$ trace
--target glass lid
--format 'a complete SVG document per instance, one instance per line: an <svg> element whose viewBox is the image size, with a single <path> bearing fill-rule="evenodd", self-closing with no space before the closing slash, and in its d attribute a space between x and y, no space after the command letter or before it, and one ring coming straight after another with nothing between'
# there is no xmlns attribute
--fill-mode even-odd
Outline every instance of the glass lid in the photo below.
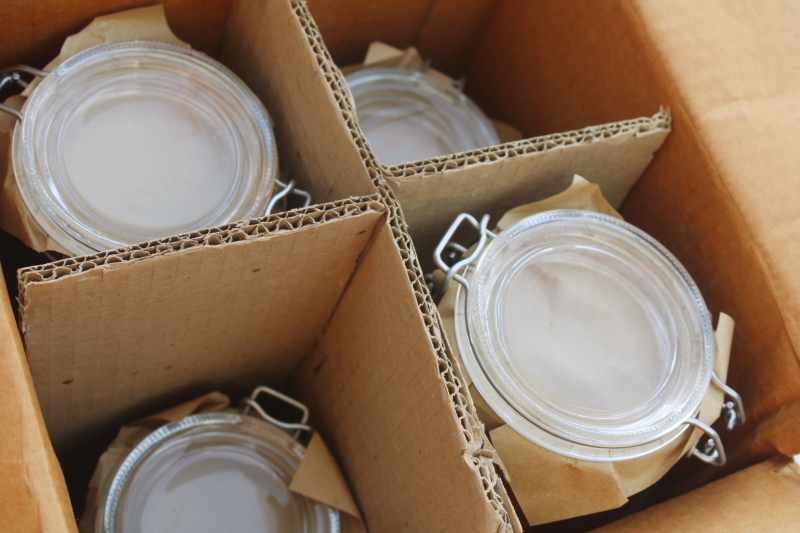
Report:
<svg viewBox="0 0 800 533"><path fill-rule="evenodd" d="M224 531L243 533L340 533L339 511L289 491L289 486L305 449L282 430L252 417L228 413L211 413L190 416L179 422L164 426L142 441L128 456L114 477L99 525L103 533L218 533Z"/></svg>
<svg viewBox="0 0 800 533"><path fill-rule="evenodd" d="M696 413L710 381L714 352L710 315L696 286L679 262L656 241L633 226L615 218L586 211L550 211L523 219L494 238L467 274L470 285L467 298L459 291L456 322L459 346L472 379L489 404L505 420L528 438L560 453L597 460L612 460L646 453L668 443L685 429L684 421Z"/></svg>
<svg viewBox="0 0 800 533"><path fill-rule="evenodd" d="M186 48L158 42L125 41L99 45L73 56L42 79L23 107L24 120L14 129L14 167L22 197L39 224L63 247L75 254L88 254L264 214L278 169L274 137L266 110L252 92L228 69L203 54Z"/></svg>
<svg viewBox="0 0 800 533"><path fill-rule="evenodd" d="M346 76L346 81L353 96L360 127L379 161L388 166L427 159L499 144L499 139L490 121L476 105L460 91L435 77L418 71L399 68L367 68Z"/></svg>

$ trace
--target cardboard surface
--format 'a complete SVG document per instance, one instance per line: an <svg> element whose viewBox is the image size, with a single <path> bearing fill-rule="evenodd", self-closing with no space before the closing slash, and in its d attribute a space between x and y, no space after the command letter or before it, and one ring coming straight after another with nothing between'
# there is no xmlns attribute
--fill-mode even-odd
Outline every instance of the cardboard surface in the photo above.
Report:
<svg viewBox="0 0 800 533"><path fill-rule="evenodd" d="M9 300L4 290L0 290L0 367L2 374L0 393L0 491L4 503L0 506L0 522L4 531L11 533L41 532L46 533L78 532L70 507L64 478L47 435Z"/></svg>
<svg viewBox="0 0 800 533"><path fill-rule="evenodd" d="M421 165L416 175L403 176L404 171L397 171L388 180L402 206L417 251L424 269L433 270L432 253L446 229L460 213L466 212L478 217L489 212L494 224L504 212L519 205L544 199L566 190L575 174L589 176L592 182L598 184L612 206L618 207L670 132L670 115L663 111L652 117L515 142L482 151L458 161Z"/></svg>
<svg viewBox="0 0 800 533"><path fill-rule="evenodd" d="M22 324L31 372L51 440L63 461L77 461L89 442L106 439L113 427L211 389L221 389L242 395L258 384L278 386L286 382L301 358L311 352L352 275L357 262L376 225L383 220L382 206L373 202L353 200L328 209L308 208L293 218L287 213L195 237L175 240L175 248L165 245L114 255L100 255L21 272Z"/></svg>
<svg viewBox="0 0 800 533"><path fill-rule="evenodd" d="M800 506L800 475L797 470L786 466L789 460L781 455L665 503L645 510L595 531L599 533L622 533L647 531L656 533L680 531L687 533L696 533L795 532L800 528L800 519L797 510Z"/></svg>
<svg viewBox="0 0 800 533"><path fill-rule="evenodd" d="M747 318L758 335L747 337L749 351L734 359L731 379L740 386L754 421L740 439L763 442L759 448L739 447L727 472L767 457L779 450L786 454L800 453L800 436L792 427L800 422L774 424L773 416L782 411L784 417L797 410L794 405L800 402L800 377L798 361L800 290L797 266L800 261L796 245L800 232L794 191L800 183L796 170L800 157L794 147L800 132L797 119L800 112L797 84L797 67L800 40L794 30L800 11L793 2L775 1L755 4L710 0L692 4L693 18L680 21L675 14L689 4L674 5L674 12L653 1L632 1L634 11L653 42L654 49L680 94L692 127L696 130L728 202L734 205L739 224L733 228L737 238L750 242L739 254L753 255L758 266L762 313ZM643 197L636 204L637 211L650 207ZM705 246L714 237L707 235L695 246ZM755 289L739 284L736 295Z"/></svg>
<svg viewBox="0 0 800 533"><path fill-rule="evenodd" d="M227 25L219 59L240 76L270 111L275 123L275 133L281 164L302 188L310 192L316 202L331 201L347 197L375 194L376 188L368 171L362 162L362 155L337 104L338 95L332 92L331 85L340 90L335 81L321 66L328 52L307 35L316 31L304 8L304 3L282 0L271 0L263 2L238 1L234 3ZM336 68L328 60L327 69Z"/></svg>
<svg viewBox="0 0 800 533"><path fill-rule="evenodd" d="M402 262L397 261L397 251L387 226L379 231L313 355L303 362L289 390L307 404L316 417L313 421L342 465L370 531L423 531L433 533L440 531L485 532L509 531L509 525L504 525L498 513L510 513L510 503L487 500L485 483L490 483L491 459L472 449L450 405L447 388L440 373L443 369L434 354L426 331L424 317L416 310L417 298L405 282L407 274Z"/></svg>

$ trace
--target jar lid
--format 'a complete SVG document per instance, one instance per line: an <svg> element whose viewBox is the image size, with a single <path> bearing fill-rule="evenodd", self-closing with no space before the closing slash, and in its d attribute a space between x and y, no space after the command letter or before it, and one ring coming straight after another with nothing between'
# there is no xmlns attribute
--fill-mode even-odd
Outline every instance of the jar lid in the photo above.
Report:
<svg viewBox="0 0 800 533"><path fill-rule="evenodd" d="M177 423L167 424L148 436L127 457L114 477L98 524L103 533L216 533L224 530L242 533L284 532L321 533L340 533L339 511L290 491L289 486L305 449L288 434L274 426L249 416L230 413L208 413L190 416Z"/></svg>
<svg viewBox="0 0 800 533"><path fill-rule="evenodd" d="M468 296L459 290L456 307L457 342L468 371L481 394L500 417L531 440L558 453L591 460L618 460L643 455L668 443L686 429L685 421L696 414L711 379L715 346L709 313L693 280L671 253L644 232L618 219L588 211L562 210L545 212L525 218L497 235L465 275L469 282Z"/></svg>
<svg viewBox="0 0 800 533"><path fill-rule="evenodd" d="M99 45L74 55L43 78L24 105L22 122L15 128L13 153L14 167L21 195L36 220L55 241L74 254L86 254L263 215L278 171L274 137L266 110L254 94L230 70L198 51L161 42L125 41Z"/></svg>
<svg viewBox="0 0 800 533"><path fill-rule="evenodd" d="M399 68L367 68L348 75L345 79L353 96L360 127L379 161L388 166L427 159L499 144L499 138L490 121L478 107L460 91L437 78L419 71Z"/></svg>

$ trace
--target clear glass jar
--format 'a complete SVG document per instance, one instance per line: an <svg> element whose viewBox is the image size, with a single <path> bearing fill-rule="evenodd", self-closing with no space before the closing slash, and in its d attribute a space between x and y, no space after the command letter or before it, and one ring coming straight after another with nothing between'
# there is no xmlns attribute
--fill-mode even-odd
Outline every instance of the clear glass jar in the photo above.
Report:
<svg viewBox="0 0 800 533"><path fill-rule="evenodd" d="M423 72L399 68L367 68L348 75L345 79L354 101L360 127L379 161L388 166L427 159L499 144L497 133L489 120L477 106L459 90L437 78Z"/></svg>
<svg viewBox="0 0 800 533"><path fill-rule="evenodd" d="M451 279L457 281L455 311L456 341L465 367L479 392L499 417L531 441L562 455L596 461L615 461L635 458L656 451L696 425L708 433L714 445L700 458L716 464L724 463L724 452L716 432L695 418L712 379L736 401L737 423L744 417L739 397L713 375L715 348L710 315L695 283L674 256L646 233L619 219L589 211L559 210L529 216L496 235L486 229L488 216L481 222L463 214L450 229L436 251L436 262L446 273L444 289ZM440 257L459 224L467 219L482 235L472 253L450 268Z"/></svg>
<svg viewBox="0 0 800 533"><path fill-rule="evenodd" d="M126 457L101 495L98 519L94 527L98 533L216 533L220 531L235 531L239 533L288 532L295 533L341 533L340 516L337 510L290 491L289 486L306 449L295 438L274 424L245 414L222 412L191 415L178 422L163 426L141 441Z"/></svg>
<svg viewBox="0 0 800 533"><path fill-rule="evenodd" d="M182 47L158 42L124 41L100 45L76 54L42 78L22 108L22 119L15 129L12 148L14 169L22 199L35 219L56 242L74 255L88 254L265 214L277 173L277 152L268 114L256 96L227 68L201 53Z"/></svg>

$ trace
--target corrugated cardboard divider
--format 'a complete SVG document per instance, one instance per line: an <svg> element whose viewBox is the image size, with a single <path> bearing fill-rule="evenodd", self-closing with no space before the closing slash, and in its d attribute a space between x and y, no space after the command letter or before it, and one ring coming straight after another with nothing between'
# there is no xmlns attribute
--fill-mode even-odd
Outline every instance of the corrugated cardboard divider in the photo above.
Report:
<svg viewBox="0 0 800 533"><path fill-rule="evenodd" d="M485 450L472 448L477 439L455 414L466 415L459 406L454 414L448 395L457 391L445 363L433 356L427 329L432 326L429 318L418 313L416 297L405 282L407 273L402 262L394 261L395 248L390 227L382 227L351 283L313 355L302 364L289 389L311 407L331 447L337 450L370 531L438 531L485 532L502 530L501 517L510 522L504 500L496 494L503 487L497 478L484 471L483 481L473 473L474 468L492 468L477 461ZM491 507L479 504L488 498Z"/></svg>
<svg viewBox="0 0 800 533"><path fill-rule="evenodd" d="M747 187L761 187L765 180L751 178L763 168L787 169L780 164L768 165L753 151L724 148L726 142L753 148L746 139L761 134L758 146L771 145L771 134L743 119L713 132L721 160L716 162L698 125L721 124L711 119L733 115L711 113L700 105L724 97L732 102L765 89L749 78L724 77L731 85L720 84L721 71L730 74L736 59L724 52L726 40L742 38L732 30L746 28L758 49L788 50L770 37L787 31L781 10L767 10L745 25L737 14L746 8L711 1L692 25L712 24L720 14L722 24L713 32L687 30L682 20L698 14L684 10L667 10L656 0L615 0L604 2L534 0L403 2L393 0L377 4L351 0L347 4L365 16L353 17L337 4L308 0L334 56L342 65L360 61L372 40L378 39L397 47L416 46L423 56L432 58L432 66L455 77L466 75L466 93L490 116L508 122L528 135L543 135L647 115L658 105L670 106L674 131L620 209L625 218L655 237L674 253L695 279L714 315L724 309L737 321L728 382L743 395L749 422L725 437L729 462L724 468L679 466L667 483L683 491L779 453L800 452L797 421L800 416L800 367L790 334L792 313L781 312L791 299L776 289L787 266L769 267L754 244L787 238L788 223L755 241L753 231L775 215L756 218L755 209L745 207ZM751 70L765 69L767 77L778 71L771 67L793 59L790 50L760 66L755 52L748 59ZM695 73L713 52L726 62L710 72ZM754 173L732 176L738 156ZM698 40L705 42L706 55L696 56L692 50ZM686 91L691 91L693 110L688 109ZM791 198L794 190L787 184L785 198ZM739 91L719 93L720 86ZM779 210L786 212L785 200L780 201Z"/></svg>
<svg viewBox="0 0 800 533"><path fill-rule="evenodd" d="M333 126L325 140L327 146L360 155L359 167L349 167L355 158L338 154L337 161L348 164L348 169L335 171L367 176L372 180L388 207L396 243L407 260L408 278L417 294L418 304L429 327L430 342L438 353L442 374L453 403L452 407L469 437L471 450L483 450L484 437L480 423L474 418L474 409L460 379L460 369L451 363L449 348L440 332L439 318L423 280L422 272L393 192L386 187L387 168L376 161L357 125L355 111L343 88L343 77L333 62L304 3L292 2L294 12L306 33L307 39L316 55L319 68L330 92L328 99L339 106L339 120L323 116L323 123ZM607 167L619 169L616 177L624 181L623 192L617 195L621 199L662 141L670 126L667 113L651 118L624 125L614 124L593 132L578 132L566 135L563 143L548 139L535 139L517 152L513 146L499 146L495 150L505 151L501 157L491 149L477 158L462 154L446 157L444 164L465 173L471 170L483 175L493 175L494 183L484 185L499 186L509 177L510 171L519 172L531 171L538 159L524 157L530 153L552 150L552 160L562 153L563 146L575 144L592 146L584 151L593 150L592 141L612 137L610 145L618 147L605 162ZM507 499L488 458L480 452L474 458L474 471L483 481L488 499L496 508L497 516L506 524L520 527ZM257 31L240 35L235 47L236 55L244 60L257 57L258 44L263 37ZM264 18L267 9L249 6L238 12L235 4L229 28L246 20ZM653 136L643 135L634 152L639 154L632 159L624 141L633 139L636 133L645 133L650 130ZM630 135L613 139L621 127ZM513 165L513 158L519 158L521 165ZM638 167L639 171L629 171L630 166ZM472 504L465 499L463 508ZM505 173L494 173L503 169Z"/></svg>
<svg viewBox="0 0 800 533"><path fill-rule="evenodd" d="M512 520L502 498L504 493L493 471L476 434L458 417L470 416L449 400L459 383L446 363L435 355L430 335L431 320L419 313L420 295L409 286L406 260L396 244L397 233L384 222L383 206L368 198L279 215L85 258L76 258L21 271L22 317L30 365L46 424L74 491L82 489L97 457L120 424L214 388L240 396L257 383L284 384L303 358L312 353L292 381L292 393L311 404L313 421L336 454L371 530L402 529L433 531L459 524L462 531L507 531ZM439 495L456 482L462 495L443 509Z"/></svg>
<svg viewBox="0 0 800 533"><path fill-rule="evenodd" d="M361 161L362 155L346 128L336 101L341 96L331 92L330 85L335 82L332 76L320 68L319 63L325 61L327 52L308 35L313 33L313 23L304 12L304 4L298 1L274 0L254 2L236 0L233 4L222 42L220 60L239 75L262 100L274 119L276 136L281 164L299 184L310 192L316 201L331 201L350 196L373 194L376 190L373 173L368 173Z"/></svg>
<svg viewBox="0 0 800 533"><path fill-rule="evenodd" d="M31 373L50 438L74 490L84 487L88 470L121 425L212 390L222 390L238 398L259 384L282 386L304 356L311 354L377 225L384 224L384 207L372 198L361 198L280 214L82 258L76 258L20 271L21 321Z"/></svg>
<svg viewBox="0 0 800 533"><path fill-rule="evenodd" d="M575 131L522 140L470 152L387 168L387 180L399 199L424 269L433 270L433 252L445 230L460 213L467 212L478 217L488 212L495 223L503 213L519 205L541 200L566 190L575 174L583 175L599 186L611 205L617 209L651 161L671 130L671 117L668 110L663 109L651 117L591 127Z"/></svg>
<svg viewBox="0 0 800 533"><path fill-rule="evenodd" d="M336 111L330 114L323 105L315 110L320 113L317 121L305 122L307 131L277 132L284 139L302 139L310 145L317 143L326 149L284 146L298 152L296 156L281 154L289 169L319 198L358 194L377 189L382 203L388 211L388 228L384 235L392 237L396 261L398 255L404 267L403 281L425 328L422 337L427 344L428 356L436 362L441 387L451 399L446 406L457 423L453 430L462 436L467 445L456 450L468 469L460 471L472 487L483 487L469 498L457 497L451 493L431 494L423 517L418 519L422 530L434 530L465 513L482 517L467 526L466 530L485 531L488 524L491 531L519 530L519 524L492 464L491 452L484 450L484 436L468 394L461 381L461 370L450 362L446 341L441 337L439 319L427 289L403 219L394 195L385 184L381 169L357 131L354 112L340 92L342 77L331 60L304 2L296 1L271 0L258 3L236 2L229 18L223 39L231 42L223 46L222 59L230 64L268 105L285 105L307 114L308 109L290 101L293 95L310 95L319 102L335 101ZM164 367L138 340L138 334L159 336L151 330L125 334L128 306L120 307L123 292L131 296L134 302L150 305L168 305L168 299L182 289L168 285L161 277L151 279L164 291L138 294L127 284L120 293L110 291L96 279L89 276L84 284L67 281L74 293L60 292L62 310L51 318L59 332L68 333L60 324L62 319L74 322L73 309L83 318L104 318L113 331L97 330L87 335L80 332L60 348L68 354L75 350L122 350L137 357L146 356L148 369L158 370L157 385L162 386L170 379L172 392L150 402L143 400L146 395L140 391L121 390L121 394L134 395L141 400L139 406L119 400L111 410L95 405L91 397L81 398L95 419L102 414L110 424L113 418L107 411L116 409L118 417L113 423L123 422L122 410L129 420L151 410L153 406L195 395L167 373L168 362ZM218 237L199 235L178 237L117 253L103 253L87 262L65 261L52 267L33 269L25 273L29 278L22 283L58 283L59 279L99 267L110 272L117 280L125 277L112 269L132 268L136 259L144 259L153 254L194 253L205 259L207 252L181 250L214 243ZM298 61L301 73L299 87L268 80L264 72L287 71L290 61ZM77 483L83 489L91 466L67 463L65 471L73 486ZM311 72L302 58L286 52L293 46L304 47L316 58L318 71ZM68 424L81 418L80 413L70 412L60 426L57 437L66 447L70 442ZM198 338L204 338L208 328L227 327L230 335L243 329L223 317L217 324L208 323ZM387 520L402 528L407 517L399 509L383 508ZM175 330L184 340L187 329L198 330L197 321L190 312ZM75 358L73 367L99 380L99 376L92 368L91 359ZM95 421L92 425L84 424L80 429L86 434L108 432L108 426ZM53 380L53 392L70 385L68 375L63 381ZM181 281L181 270L157 273ZM110 387L104 379L97 397L107 393ZM95 297L103 296L101 303L82 294L91 289ZM304 33L303 40L290 35L299 27ZM265 36L265 28L287 35ZM184 377L194 378L194 374L181 367ZM200 351L206 349L199 341L191 341ZM140 276L146 267L136 267L135 277ZM149 319L152 329L164 326ZM208 294L210 289L203 286L198 294ZM80 300L85 310L70 304ZM121 366L134 364L124 359L119 359ZM60 28L61 32L68 34L78 30ZM114 320L105 318L107 313L115 313ZM57 349L40 345L45 352ZM416 489L416 483L410 482L408 490ZM278 110L274 110L276 121L281 119ZM319 92L320 84L325 86L326 93ZM121 263L111 269L106 263ZM251 339L256 334L244 328ZM318 125L334 126L326 131ZM324 186L314 188L315 179ZM100 344L108 334L112 340ZM100 7L91 3L97 15ZM92 455L84 447L82 455ZM156 346L164 348L162 339ZM137 345L142 350L130 350ZM166 14L171 17L169 4ZM192 311L185 308L173 311ZM143 387L150 386L142 379Z"/></svg>

